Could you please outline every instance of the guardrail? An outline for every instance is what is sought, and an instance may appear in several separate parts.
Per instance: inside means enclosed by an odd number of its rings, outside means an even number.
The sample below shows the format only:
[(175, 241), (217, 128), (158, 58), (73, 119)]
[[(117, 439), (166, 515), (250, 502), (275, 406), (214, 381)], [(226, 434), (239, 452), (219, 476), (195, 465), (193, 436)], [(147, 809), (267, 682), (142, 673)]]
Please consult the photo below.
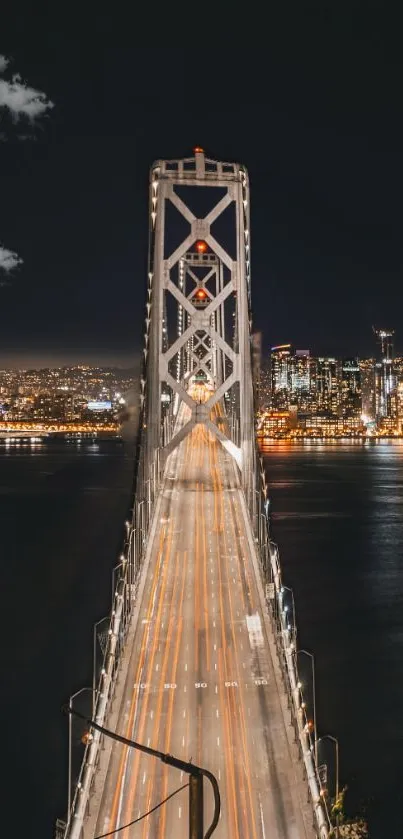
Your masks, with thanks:
[[(158, 450), (150, 472), (150, 477), (144, 480), (143, 464), (140, 465), (140, 500), (135, 502), (130, 523), (126, 521), (126, 531), (123, 549), (114, 572), (116, 583), (113, 594), (106, 645), (94, 701), (94, 720), (100, 725), (106, 727), (113, 697), (116, 678), (125, 648), (130, 621), (136, 600), (138, 586), (156, 499), (158, 494), (161, 479)], [(64, 830), (64, 839), (78, 839), (82, 836), (83, 822), (88, 812), (90, 795), (92, 791), (101, 748), (103, 743), (103, 736), (96, 730), (91, 730), (87, 735), (87, 740), (79, 774)]]

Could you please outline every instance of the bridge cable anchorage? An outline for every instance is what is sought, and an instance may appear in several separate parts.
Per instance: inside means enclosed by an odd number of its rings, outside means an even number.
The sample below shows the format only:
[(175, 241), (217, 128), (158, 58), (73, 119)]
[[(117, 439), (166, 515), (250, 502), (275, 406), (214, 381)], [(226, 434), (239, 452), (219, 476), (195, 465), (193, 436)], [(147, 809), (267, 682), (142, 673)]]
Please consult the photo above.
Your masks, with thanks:
[[(210, 839), (218, 824), (220, 815), (221, 805), (219, 788), (218, 783), (213, 773), (188, 761), (184, 761), (168, 753), (162, 752), (129, 739), (100, 725), (69, 705), (62, 705), (63, 714), (76, 716), (86, 722), (89, 728), (93, 728), (102, 734), (129, 747), (158, 758), (164, 763), (190, 775), (189, 789), (189, 822), (190, 828), (189, 839)], [(202, 780), (203, 776), (209, 780), (213, 788), (214, 800), (214, 812), (212, 821), (206, 833), (203, 836), (203, 793)], [(112, 835), (118, 831), (112, 831), (113, 834), (104, 834), (104, 836)], [(156, 806), (160, 806), (166, 801), (162, 801)]]

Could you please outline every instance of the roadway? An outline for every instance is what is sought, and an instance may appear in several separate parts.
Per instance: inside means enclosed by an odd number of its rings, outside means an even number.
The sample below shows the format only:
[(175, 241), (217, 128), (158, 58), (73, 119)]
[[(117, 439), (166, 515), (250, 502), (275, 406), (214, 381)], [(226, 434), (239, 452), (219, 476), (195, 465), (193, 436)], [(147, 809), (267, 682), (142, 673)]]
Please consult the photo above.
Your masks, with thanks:
[[(248, 540), (248, 531), (233, 459), (203, 425), (197, 425), (168, 459), (157, 525), (153, 540), (116, 729), (121, 734), (210, 769), (218, 778), (222, 802), (222, 816), (214, 837), (221, 839), (304, 839), (312, 835), (305, 826), (298, 796), (301, 792), (299, 769), (294, 763), (278, 691), (278, 677), (273, 666)], [(111, 832), (139, 817), (187, 781), (178, 770), (162, 765), (159, 761), (114, 742), (97, 815), (86, 822), (85, 839)], [(147, 818), (117, 834), (122, 839), (188, 837), (188, 789), (184, 790)], [(211, 788), (205, 780), (205, 831), (213, 813)]]

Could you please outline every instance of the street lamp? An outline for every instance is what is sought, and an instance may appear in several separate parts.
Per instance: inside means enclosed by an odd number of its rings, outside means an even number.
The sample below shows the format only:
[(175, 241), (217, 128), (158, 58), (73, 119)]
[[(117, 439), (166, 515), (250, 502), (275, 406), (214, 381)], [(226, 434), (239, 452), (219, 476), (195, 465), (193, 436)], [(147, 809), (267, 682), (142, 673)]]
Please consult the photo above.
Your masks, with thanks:
[(312, 674), (312, 684), (313, 696), (312, 700), (313, 704), (313, 713), (314, 735), (314, 753), (316, 768), (318, 760), (317, 747), (318, 741), (317, 737), (316, 714), (316, 691), (315, 668), (314, 657), (312, 653), (304, 649), (298, 649), (296, 652), (297, 662), (299, 655), (304, 655), (308, 657), (311, 662)]
[[(97, 660), (97, 631), (99, 626), (106, 621), (110, 621), (110, 616), (108, 615), (94, 623), (93, 628), (93, 688), (92, 686), (93, 694), (93, 710), (92, 715), (95, 716), (96, 697), (97, 689)], [(108, 632), (111, 634), (111, 631)]]
[[(326, 740), (330, 741), (334, 744), (335, 748), (335, 758), (336, 762), (335, 773), (335, 803), (338, 807), (339, 791), (339, 746), (338, 739), (331, 735), (323, 735), (318, 741), (318, 742)], [(336, 809), (336, 833), (335, 835), (336, 839), (339, 839), (339, 813)]]
[(120, 562), (112, 569), (112, 601), (113, 603), (116, 590), (116, 572), (121, 568), (121, 576), (123, 576), (122, 571), (125, 567), (127, 562), (127, 558), (122, 554), (120, 558)]
[(74, 712), (73, 707), (73, 703), (74, 699), (83, 693), (88, 691), (92, 692), (92, 688), (88, 687), (83, 687), (70, 696), (68, 705), (69, 711), (68, 745), (68, 818), (69, 820), (71, 809), (71, 789), (72, 767), (72, 716)]
[(297, 631), (296, 627), (295, 604), (293, 590), (289, 587), (281, 583), (280, 591), (281, 599), (281, 612), (287, 614), (288, 610), (288, 606), (284, 604), (284, 592), (287, 591), (291, 594), (292, 614), (292, 625), (288, 622), (288, 618), (286, 622), (286, 627), (289, 631), (293, 628), (293, 639), (295, 644)]
[[(336, 765), (335, 770), (335, 798), (337, 802), (339, 795), (339, 746), (338, 739), (333, 736), (328, 734), (320, 737), (317, 742), (318, 744), (322, 741), (326, 740), (330, 741), (334, 744), (335, 748)], [(338, 815), (337, 817), (337, 827), (338, 825)]]
[[(173, 767), (189, 775), (189, 783), (179, 789), (189, 786), (189, 839), (209, 839), (218, 825), (221, 807), (220, 795), (218, 783), (214, 775), (207, 769), (177, 758), (170, 754), (159, 751), (129, 739), (105, 728), (83, 714), (73, 709), (69, 701), (69, 706), (64, 706), (62, 710), (70, 716), (74, 715), (85, 721), (90, 729), (94, 729), (103, 735), (111, 738), (129, 747), (159, 759), (165, 764)], [(203, 780), (205, 776), (212, 784), (214, 799), (214, 811), (213, 818), (206, 834), (204, 834), (203, 823)]]

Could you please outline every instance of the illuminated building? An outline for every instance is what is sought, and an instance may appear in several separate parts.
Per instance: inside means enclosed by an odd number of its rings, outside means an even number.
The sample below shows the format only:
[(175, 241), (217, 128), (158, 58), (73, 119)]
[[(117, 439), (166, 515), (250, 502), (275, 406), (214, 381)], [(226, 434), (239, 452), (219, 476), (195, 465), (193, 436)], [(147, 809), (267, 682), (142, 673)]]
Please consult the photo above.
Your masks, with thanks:
[(269, 410), (263, 415), (261, 423), (258, 429), (258, 434), (266, 437), (288, 435), (292, 424), (290, 412), (284, 411)]
[(341, 369), (341, 410), (343, 418), (348, 418), (361, 417), (362, 411), (361, 371), (357, 358), (351, 359), (343, 359)]
[(286, 410), (291, 406), (295, 409), (307, 410), (311, 400), (312, 362), (309, 350), (294, 350), (291, 344), (285, 344), (271, 348), (271, 402), (273, 409)]
[(269, 408), (271, 401), (271, 393), (270, 370), (270, 366), (268, 362), (263, 361), (260, 373), (259, 392), (259, 408), (263, 411)]
[(291, 381), (290, 404), (301, 410), (308, 410), (311, 400), (311, 370), (312, 366), (309, 350), (296, 350), (294, 355), (291, 360)]
[(381, 420), (385, 418), (392, 419), (396, 416), (397, 411), (396, 394), (396, 379), (393, 367), (393, 342), (394, 330), (386, 329), (374, 329), (375, 335), (377, 336), (379, 349), (379, 356), (375, 366), (375, 411), (377, 420)]
[(362, 407), (362, 414), (369, 420), (374, 420), (375, 416), (375, 361), (372, 357), (368, 359), (360, 359), (359, 364), (361, 375)]
[(317, 410), (320, 412), (327, 412), (333, 414), (338, 414), (341, 400), (340, 374), (341, 370), (341, 366), (339, 361), (332, 357), (321, 357), (316, 359), (316, 398)]
[(290, 343), (276, 346), (271, 348), (271, 396), (272, 408), (280, 409), (287, 409), (289, 405), (291, 386), (291, 377), (293, 350)]

